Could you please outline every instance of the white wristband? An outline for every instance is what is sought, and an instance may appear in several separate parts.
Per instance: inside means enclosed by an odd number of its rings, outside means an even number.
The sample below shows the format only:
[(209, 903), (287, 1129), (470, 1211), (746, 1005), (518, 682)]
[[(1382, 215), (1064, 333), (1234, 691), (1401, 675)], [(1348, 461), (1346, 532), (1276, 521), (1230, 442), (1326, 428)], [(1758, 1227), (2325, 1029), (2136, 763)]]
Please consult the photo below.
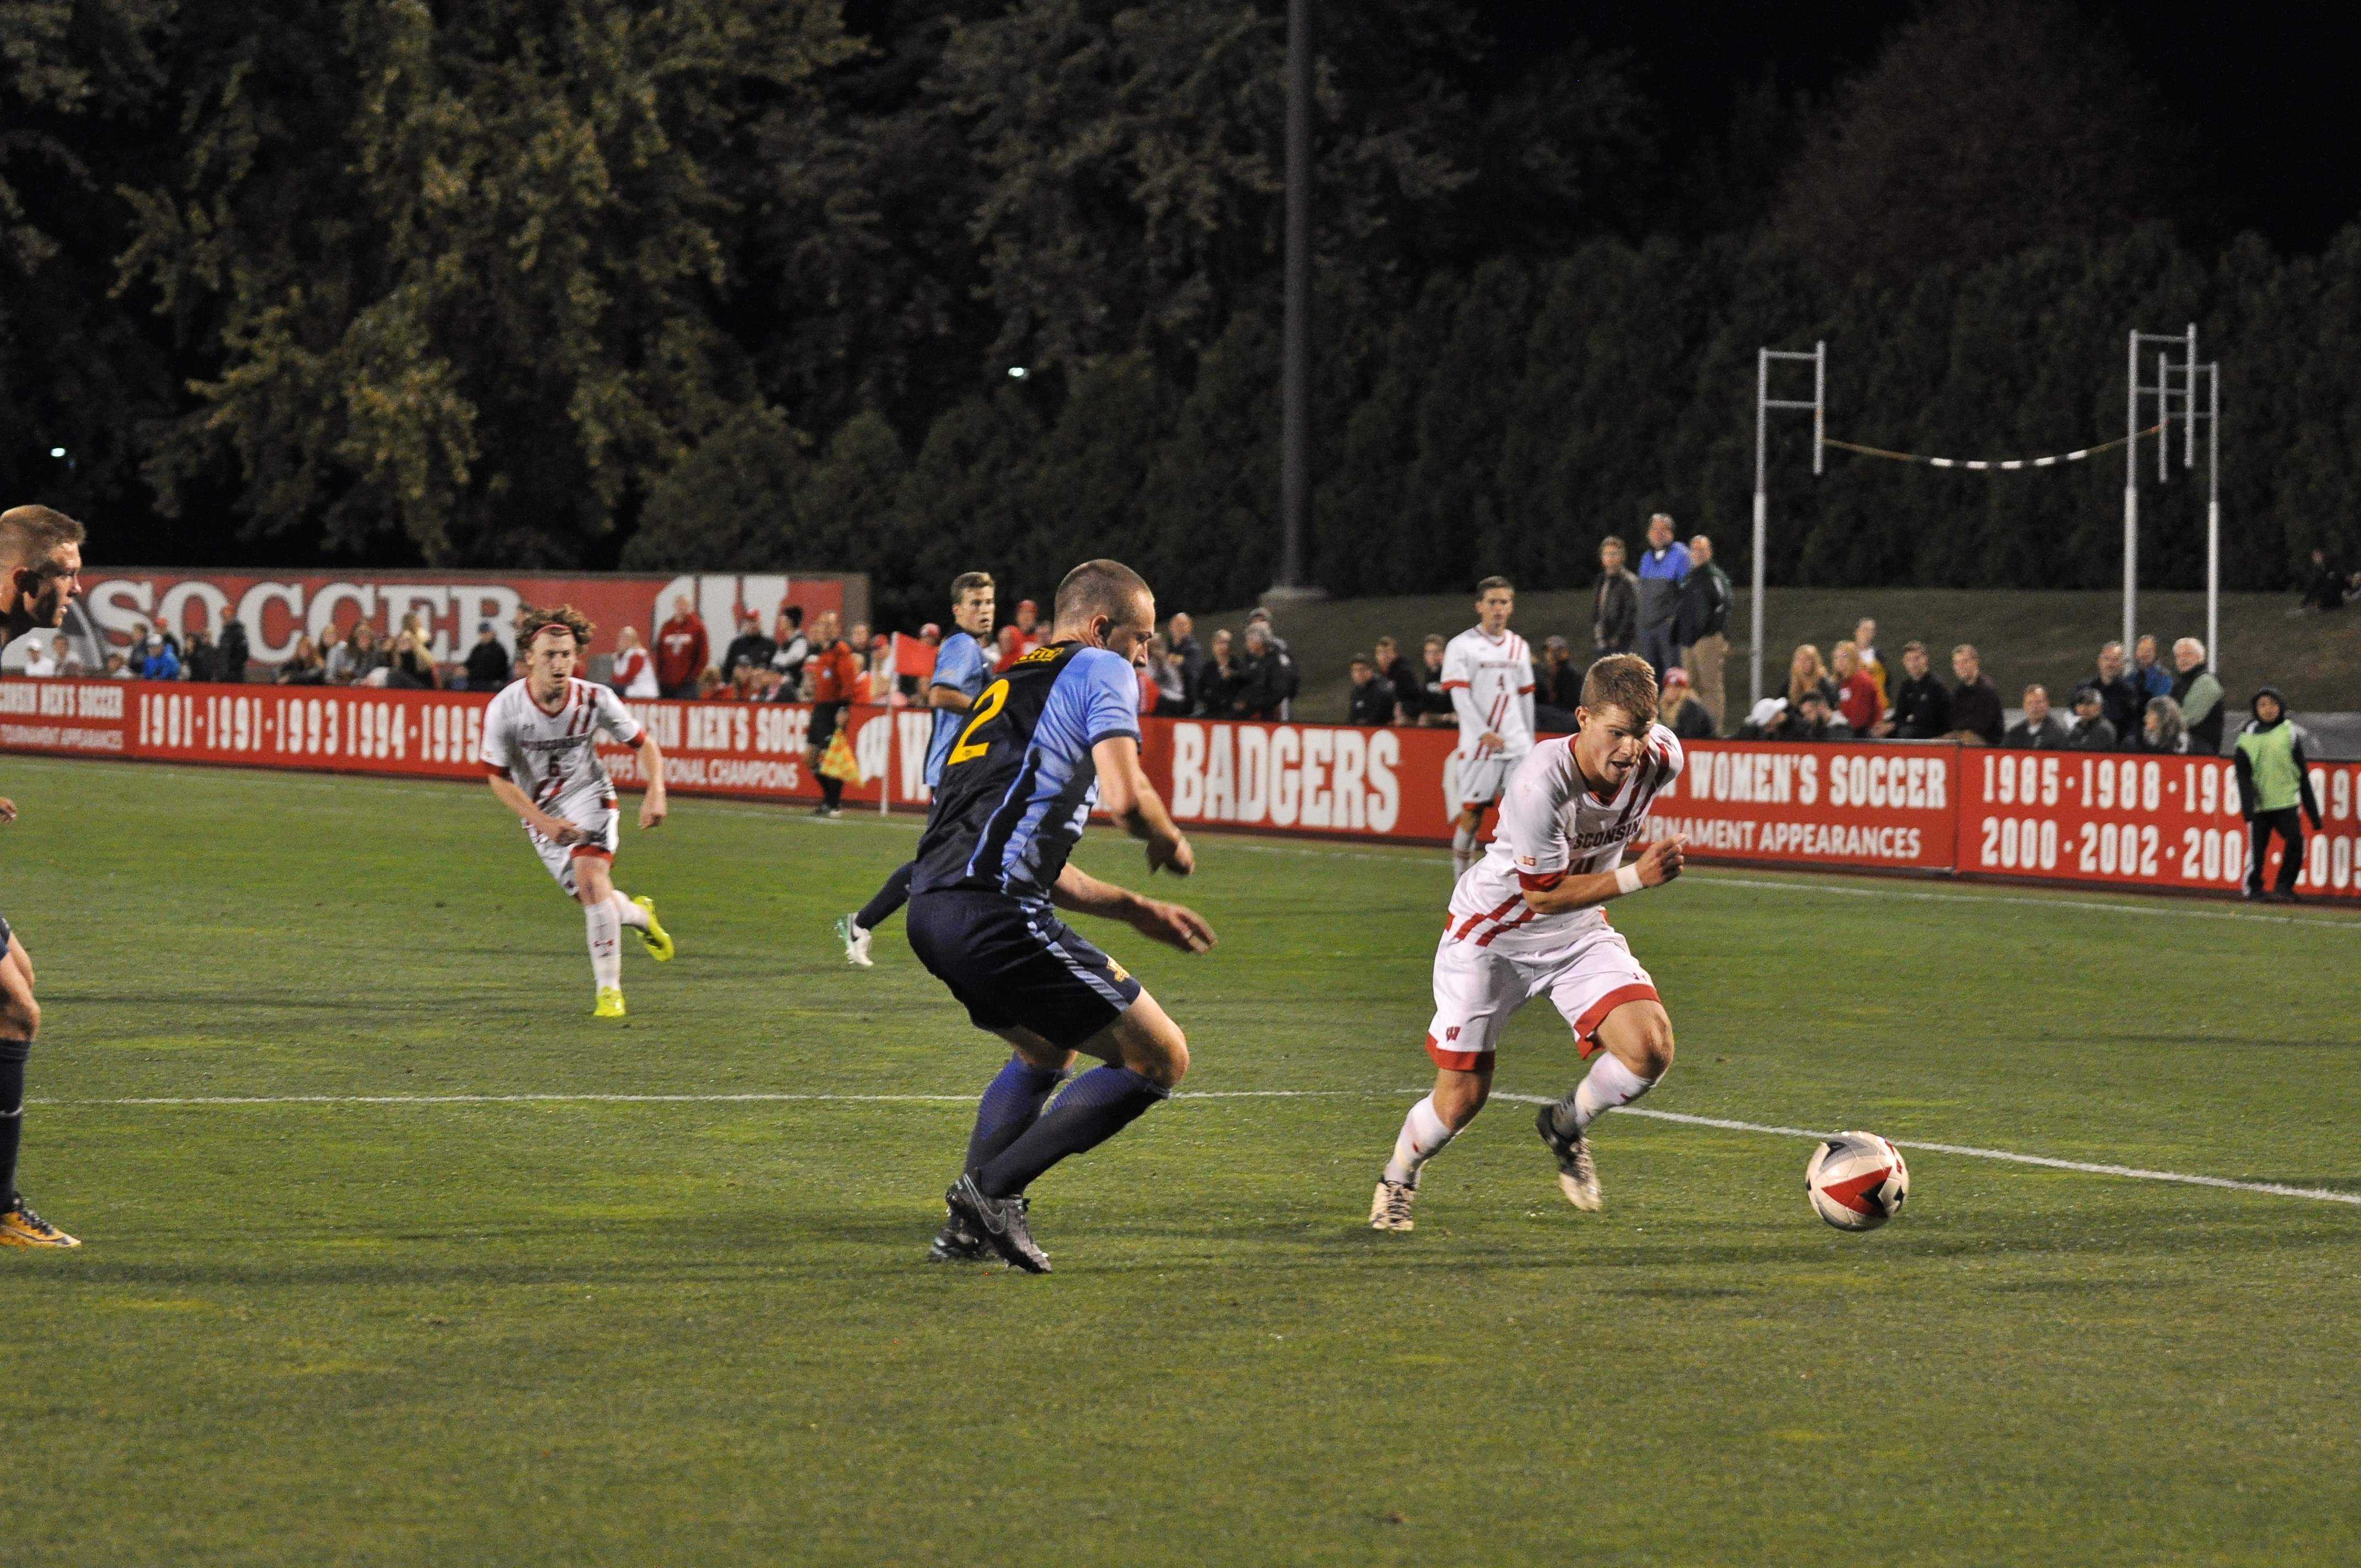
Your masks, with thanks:
[(1642, 890), (1642, 884), (1639, 870), (1636, 864), (1629, 864), (1620, 868), (1616, 873), (1618, 895), (1627, 895)]

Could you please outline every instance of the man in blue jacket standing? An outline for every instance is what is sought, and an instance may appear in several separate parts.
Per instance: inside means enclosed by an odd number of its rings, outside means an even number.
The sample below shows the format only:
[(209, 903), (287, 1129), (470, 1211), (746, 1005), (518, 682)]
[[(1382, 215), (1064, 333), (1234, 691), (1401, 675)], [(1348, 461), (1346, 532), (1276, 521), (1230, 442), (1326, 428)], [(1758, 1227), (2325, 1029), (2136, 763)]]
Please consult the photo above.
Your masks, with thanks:
[(1670, 515), (1659, 512), (1650, 518), (1646, 543), (1638, 565), (1640, 597), (1636, 652), (1650, 663), (1660, 683), (1666, 670), (1677, 662), (1677, 617), (1682, 587), (1691, 569), (1687, 549), (1674, 541), (1675, 524)]

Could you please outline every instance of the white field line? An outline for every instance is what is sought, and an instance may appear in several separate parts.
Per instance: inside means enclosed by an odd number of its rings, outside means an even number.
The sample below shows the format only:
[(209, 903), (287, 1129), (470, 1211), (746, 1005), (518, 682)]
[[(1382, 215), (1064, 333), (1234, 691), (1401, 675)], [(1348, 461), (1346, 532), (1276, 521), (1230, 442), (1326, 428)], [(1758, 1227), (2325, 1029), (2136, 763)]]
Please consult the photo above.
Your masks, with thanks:
[[(856, 1094), (752, 1091), (726, 1093), (534, 1093), (420, 1095), (313, 1095), (230, 1097), (151, 1097), (36, 1101), (28, 1103), (47, 1107), (247, 1107), (299, 1105), (439, 1106), (534, 1103), (638, 1104), (716, 1103), (973, 1103), (975, 1094)], [(2202, 1187), (2361, 1206), (2361, 1194), (2059, 1158), (1969, 1146), (1894, 1139), (1901, 1148), (2117, 1178)], [(1720, 1130), (1818, 1140), (1834, 1135), (1830, 1132), (1628, 1106), (1620, 1114)], [(1397, 1091), (1181, 1091), (1173, 1098), (1189, 1101), (1316, 1098), (1364, 1100), (1396, 1099), (1426, 1091), (1412, 1089)], [(1497, 1100), (1538, 1105), (1554, 1102), (1554, 1097), (1500, 1092)]]
[[(2238, 1190), (2361, 1206), (2361, 1192), (2349, 1192), (2071, 1160), (1968, 1146), (1890, 1138), (1896, 1147), (2106, 1176)], [(1834, 1136), (1834, 1133), (1676, 1113), (1642, 1107), (1618, 1107), (1618, 1113), (1717, 1129), (1820, 1140)], [(1554, 1097), (1500, 1093), (1493, 1098), (1532, 1104), (1554, 1103)]]

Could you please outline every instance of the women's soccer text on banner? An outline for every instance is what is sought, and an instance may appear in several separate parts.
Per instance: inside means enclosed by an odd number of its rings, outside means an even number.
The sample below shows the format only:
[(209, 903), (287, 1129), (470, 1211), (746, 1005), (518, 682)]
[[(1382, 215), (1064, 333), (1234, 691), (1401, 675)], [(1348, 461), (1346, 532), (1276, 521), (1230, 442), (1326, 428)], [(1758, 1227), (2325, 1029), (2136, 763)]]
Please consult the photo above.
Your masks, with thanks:
[[(1651, 832), (1685, 834), (1695, 859), (1806, 869), (1879, 869), (2177, 891), (2235, 893), (2246, 874), (2248, 838), (2228, 760), (1997, 750), (1941, 744), (1826, 745), (1701, 741), (1687, 745), (1685, 775), (1657, 802)], [(345, 687), (20, 679), (0, 684), (0, 751), (475, 780), (485, 695)], [(1449, 840), (1453, 733), (1442, 729), (1163, 719), (1142, 720), (1144, 764), (1185, 826), (1438, 845)], [(820, 797), (807, 750), (810, 707), (801, 704), (640, 702), (630, 705), (663, 749), (676, 792), (805, 803)], [(934, 720), (928, 710), (852, 707), (843, 720), (862, 778), (845, 790), (846, 802), (917, 810), (924, 806), (923, 761)], [(2310, 770), (2324, 830), (2307, 833), (2301, 894), (2361, 901), (2361, 763), (2319, 763)], [(636, 751), (601, 748), (618, 784), (638, 785)]]

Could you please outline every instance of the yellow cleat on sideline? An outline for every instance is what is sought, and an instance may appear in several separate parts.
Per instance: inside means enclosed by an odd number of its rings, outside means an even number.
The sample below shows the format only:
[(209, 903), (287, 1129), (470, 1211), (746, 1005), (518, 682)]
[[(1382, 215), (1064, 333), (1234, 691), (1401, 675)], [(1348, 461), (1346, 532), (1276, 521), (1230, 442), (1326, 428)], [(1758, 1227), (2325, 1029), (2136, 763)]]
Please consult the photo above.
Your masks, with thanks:
[(39, 1217), (19, 1198), (14, 1207), (0, 1212), (0, 1246), (71, 1248), (82, 1245), (78, 1239), (60, 1231)]
[(653, 898), (642, 896), (631, 900), (645, 916), (647, 925), (639, 934), (650, 957), (657, 962), (670, 961), (675, 951), (674, 941), (657, 917)]
[(594, 1017), (619, 1018), (626, 1015), (626, 1008), (622, 991), (618, 987), (607, 987), (598, 989), (594, 1013)]

